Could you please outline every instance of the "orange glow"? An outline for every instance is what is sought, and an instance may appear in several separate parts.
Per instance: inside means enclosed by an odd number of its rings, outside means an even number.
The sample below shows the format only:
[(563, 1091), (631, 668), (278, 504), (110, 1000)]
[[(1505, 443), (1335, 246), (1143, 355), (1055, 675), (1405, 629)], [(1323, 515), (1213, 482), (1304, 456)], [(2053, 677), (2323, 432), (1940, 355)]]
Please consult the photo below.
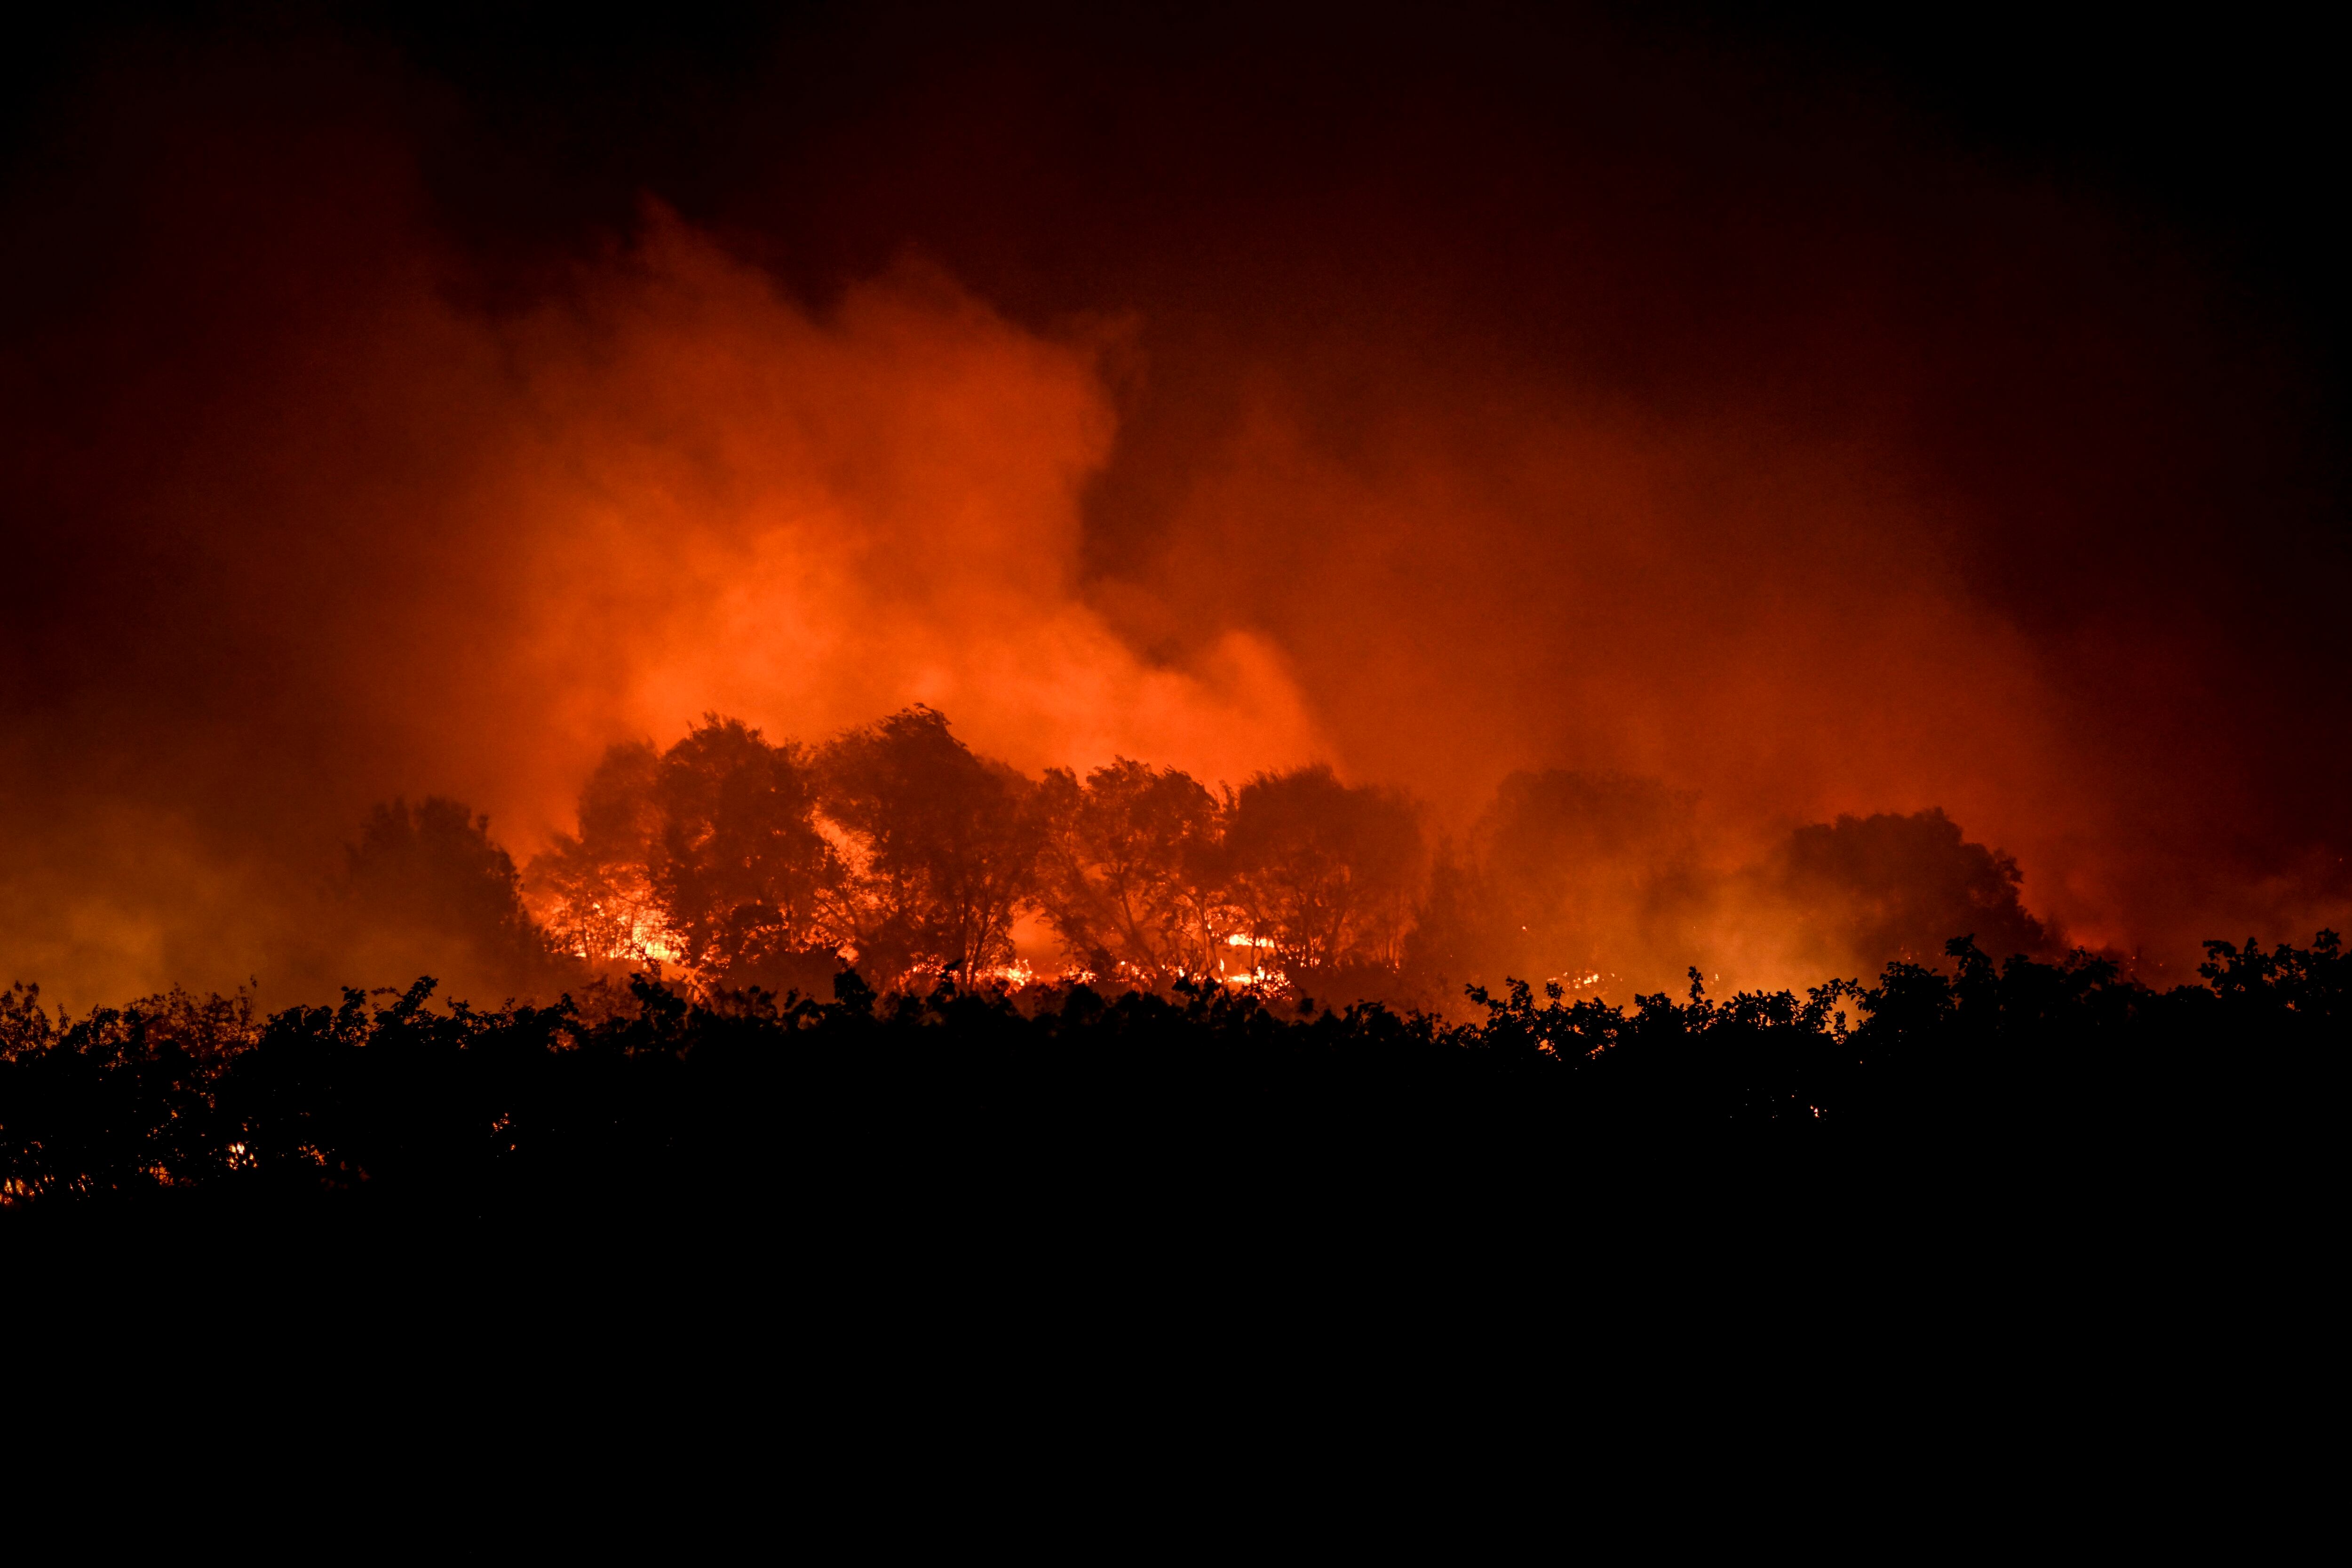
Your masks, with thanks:
[(940, 276), (908, 272), (856, 289), (822, 322), (780, 298), (772, 284), (667, 216), (655, 214), (635, 266), (599, 283), (583, 311), (541, 317), (518, 335), (530, 374), (530, 438), (506, 453), (491, 485), (512, 513), (527, 518), (525, 634), (511, 652), (511, 679), (553, 697), (532, 750), (511, 760), (543, 793), (516, 803), (533, 822), (557, 824), (586, 765), (614, 734), (669, 735), (684, 715), (715, 708), (782, 735), (819, 736), (917, 700), (947, 710), (973, 746), (1031, 770), (1143, 754), (1213, 779), (1306, 759), (1318, 741), (1286, 659), (1261, 634), (1232, 627), (1181, 667), (1141, 660), (1086, 602), (1076, 578), (1081, 485), (1104, 460), (1115, 425), (1087, 342), (1048, 342), (1014, 329)]
[[(705, 712), (810, 743), (918, 702), (949, 714), (961, 742), (1028, 774), (1139, 758), (1217, 786), (1314, 763), (1412, 795), (1431, 852), (1485, 853), (1498, 787), (1514, 774), (1654, 784), (1674, 811), (1559, 849), (1578, 918), (1646, 932), (1623, 966), (1528, 932), (1541, 964), (1580, 993), (1671, 983), (1693, 961), (1738, 987), (1811, 983), (1836, 952), (1765, 868), (1807, 824), (1935, 809), (2021, 867), (2023, 904), (2066, 937), (2184, 972), (2204, 935), (2295, 937), (2352, 917), (2336, 826), (2305, 819), (2340, 784), (2341, 684), (2271, 620), (2295, 581), (2335, 581), (2336, 554), (2284, 539), (2286, 395), (2198, 266), (2110, 213), (1857, 120), (1787, 126), (1762, 98), (1609, 125), (1487, 123), (1454, 100), (1395, 122), (1396, 92), (1307, 130), (1280, 117), (1201, 152), (1187, 139), (1218, 93), (1108, 66), (1026, 144), (1027, 76), (985, 65), (876, 110), (920, 156), (856, 120), (677, 213), (657, 200), (559, 247), (484, 240), (454, 216), (426, 114), (376, 68), (253, 49), (84, 83), (57, 133), (58, 176), (23, 184), (5, 380), (7, 490), (23, 516), (0, 665), (0, 962), (73, 1005), (262, 973), (276, 1002), (432, 963), (454, 994), (497, 984), (455, 952), (320, 915), (355, 823), (393, 797), (462, 799), (520, 862), (571, 828), (580, 783), (615, 741), (668, 744)], [(582, 900), (534, 888), (534, 910), (563, 952), (597, 964), (678, 963), (683, 952), (642, 885)], [(1085, 973), (1032, 921), (988, 984)], [(1281, 984), (1269, 936), (1225, 933), (1218, 984)], [(1129, 139), (1098, 161), (1075, 142), (1100, 106)]]

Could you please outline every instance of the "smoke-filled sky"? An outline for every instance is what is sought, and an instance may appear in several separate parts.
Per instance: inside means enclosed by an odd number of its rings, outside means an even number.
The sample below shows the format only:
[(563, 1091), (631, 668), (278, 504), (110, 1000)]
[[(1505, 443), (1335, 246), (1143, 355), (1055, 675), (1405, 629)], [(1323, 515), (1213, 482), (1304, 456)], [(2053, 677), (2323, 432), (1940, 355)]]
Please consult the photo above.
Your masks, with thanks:
[(1839, 813), (1940, 808), (2022, 865), (2026, 904), (2076, 941), (2182, 961), (2201, 935), (2302, 937), (2347, 907), (2342, 350), (2326, 141), (2310, 54), (2281, 32), (2122, 42), (1958, 11), (1902, 37), (1680, 16), (1187, 9), (1151, 23), (867, 8), (588, 26), (551, 6), (418, 22), (362, 10), (81, 23), (27, 50), (7, 121), (0, 433), (0, 968), (79, 1002), (265, 970), (372, 802), (435, 793), (469, 801), (520, 857), (544, 843), (607, 743), (674, 738), (706, 710), (813, 740), (917, 700), (942, 709), (971, 746), (1029, 770), (1139, 755), (1219, 781), (1309, 761), (1412, 790), (1458, 832), (1515, 769), (1630, 774), (1696, 795), (1719, 859)]

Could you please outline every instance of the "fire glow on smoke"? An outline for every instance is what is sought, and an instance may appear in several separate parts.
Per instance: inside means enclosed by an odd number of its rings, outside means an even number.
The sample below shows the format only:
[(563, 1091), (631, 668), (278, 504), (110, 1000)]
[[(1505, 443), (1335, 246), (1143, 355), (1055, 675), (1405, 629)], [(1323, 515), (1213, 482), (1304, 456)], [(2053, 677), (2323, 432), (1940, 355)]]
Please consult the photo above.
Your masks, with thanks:
[[(2300, 935), (2352, 910), (2336, 824), (2346, 701), (2311, 604), (2342, 553), (2287, 516), (2299, 384), (2194, 262), (2093, 201), (1981, 169), (1896, 115), (1793, 100), (1696, 57), (1663, 68), (1601, 37), (1558, 50), (1524, 99), (1494, 48), (1456, 81), (1412, 37), (1355, 77), (1318, 40), (1274, 89), (1171, 56), (1030, 72), (985, 49), (912, 76), (812, 140), (747, 119), (707, 185), (649, 164), (636, 214), (542, 252), (461, 222), (444, 145), (446, 88), (343, 48), (262, 39), (112, 62), (43, 108), (45, 175), (13, 185), (5, 446), (15, 595), (0, 632), (0, 958), (76, 1004), (254, 974), (308, 996), (432, 963), (490, 994), (499, 982), (319, 888), (376, 803), (446, 795), (486, 814), (520, 864), (576, 830), (580, 786), (614, 742), (670, 742), (692, 715), (719, 712), (812, 745), (919, 702), (953, 715), (961, 741), (1032, 780), (1140, 757), (1217, 788), (1326, 763), (1349, 787), (1397, 786), (1419, 810), (1423, 931), (1461, 869), (1483, 953), (1581, 985), (1624, 984), (1595, 922), (1632, 931), (1645, 982), (1696, 962), (1739, 984), (1802, 984), (2008, 889), (2058, 938), (2180, 965), (2215, 931)], [(582, 963), (685, 963), (648, 885), (534, 905)], [(1276, 984), (1268, 926), (1218, 928), (1202, 973)], [(1005, 978), (1073, 968), (1049, 934), (984, 967)]]

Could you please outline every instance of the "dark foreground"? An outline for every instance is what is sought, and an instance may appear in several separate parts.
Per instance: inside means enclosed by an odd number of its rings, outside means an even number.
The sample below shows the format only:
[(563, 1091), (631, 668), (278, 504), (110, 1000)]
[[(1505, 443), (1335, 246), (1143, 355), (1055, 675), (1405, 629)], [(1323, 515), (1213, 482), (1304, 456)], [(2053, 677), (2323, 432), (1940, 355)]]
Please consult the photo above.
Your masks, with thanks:
[(60, 1024), (18, 992), (0, 995), (0, 1177), (17, 1234), (118, 1221), (177, 1228), (253, 1224), (324, 1233), (383, 1226), (488, 1236), (725, 1237), (746, 1247), (793, 1247), (837, 1231), (882, 1248), (923, 1238), (1195, 1229), (1276, 1245), (1541, 1218), (1543, 1247), (1632, 1221), (1660, 1205), (1792, 1232), (1821, 1224), (1908, 1225), (1928, 1211), (2006, 1213), (2085, 1236), (2221, 1222), (2213, 1205), (2292, 1198), (2320, 1182), (2335, 1063), (2347, 1040), (2347, 966), (2335, 935), (2305, 949), (2214, 946), (2202, 985), (2155, 993), (2098, 963), (1995, 964), (1956, 942), (1950, 974), (1897, 963), (1874, 984), (1715, 1000), (1647, 996), (1630, 1011), (1511, 991), (1465, 1027), (1368, 1005), (1336, 1011), (1229, 994), (1003, 996), (955, 990), (883, 999), (846, 974), (827, 1004), (748, 994), (702, 1006), (641, 977), (625, 996), (495, 1011), (430, 1008), (428, 981), (400, 996), (256, 1017), (237, 999), (171, 997)]

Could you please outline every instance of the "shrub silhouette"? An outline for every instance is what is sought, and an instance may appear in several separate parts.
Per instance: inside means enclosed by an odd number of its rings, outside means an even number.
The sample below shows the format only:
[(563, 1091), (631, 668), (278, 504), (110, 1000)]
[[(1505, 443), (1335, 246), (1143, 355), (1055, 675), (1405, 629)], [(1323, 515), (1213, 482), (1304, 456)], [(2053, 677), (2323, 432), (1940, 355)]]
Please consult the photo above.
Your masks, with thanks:
[(26, 986), (0, 993), (0, 1195), (16, 1208), (178, 1202), (346, 1204), (430, 1213), (531, 1210), (736, 1214), (856, 1175), (931, 1206), (1026, 1171), (1057, 1190), (1225, 1192), (1238, 1204), (1263, 1201), (1268, 1173), (1339, 1173), (1367, 1194), (1507, 1176), (1513, 1190), (1538, 1190), (1571, 1154), (1681, 1150), (1684, 1162), (1768, 1147), (1864, 1152), (1978, 1173), (2158, 1169), (2185, 1152), (2240, 1172), (2318, 1156), (2315, 1122), (2352, 1021), (2342, 944), (2325, 931), (2309, 948), (2212, 945), (2202, 984), (2157, 992), (2086, 956), (1995, 964), (1965, 938), (1948, 943), (1949, 971), (1898, 960), (1875, 983), (1710, 999), (1694, 972), (1685, 1001), (1657, 993), (1624, 1008), (1521, 982), (1471, 996), (1484, 1016), (1462, 1026), (1377, 1005), (1276, 1010), (1257, 995), (1180, 981), (1167, 995), (1072, 987), (1014, 997), (952, 984), (886, 996), (845, 972), (828, 1002), (751, 989), (698, 999), (642, 974), (625, 994), (488, 1010), (432, 1005), (433, 982), (255, 1019), (248, 997), (159, 996), (71, 1020), (49, 1016)]

